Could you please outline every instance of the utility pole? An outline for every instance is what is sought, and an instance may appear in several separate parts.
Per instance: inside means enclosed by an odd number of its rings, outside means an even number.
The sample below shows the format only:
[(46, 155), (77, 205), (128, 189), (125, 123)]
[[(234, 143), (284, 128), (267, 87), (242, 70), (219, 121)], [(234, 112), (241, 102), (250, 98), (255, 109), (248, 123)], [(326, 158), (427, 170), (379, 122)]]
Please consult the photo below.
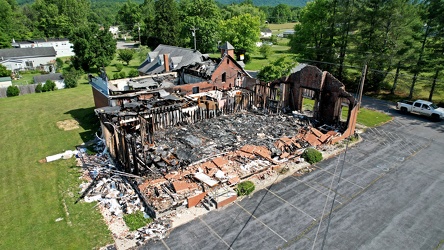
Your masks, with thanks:
[(138, 31), (139, 43), (139, 47), (141, 44), (140, 30), (140, 25), (138, 21), (137, 26), (138, 24)]
[(360, 89), (359, 88), (358, 103), (358, 110), (360, 109), (361, 105), (363, 90), (365, 80), (367, 71), (367, 61), (364, 66), (361, 78)]
[(189, 29), (193, 32), (192, 33), (194, 40), (194, 50), (197, 50), (196, 41), (196, 31), (199, 30), (199, 29), (194, 26), (191, 28)]

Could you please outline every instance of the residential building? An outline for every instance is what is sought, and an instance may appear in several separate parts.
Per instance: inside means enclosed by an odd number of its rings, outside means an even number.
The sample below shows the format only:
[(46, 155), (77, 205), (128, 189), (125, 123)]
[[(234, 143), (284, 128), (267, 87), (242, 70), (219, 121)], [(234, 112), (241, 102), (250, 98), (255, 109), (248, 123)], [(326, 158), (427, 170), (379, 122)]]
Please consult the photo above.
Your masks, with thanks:
[(54, 66), (57, 53), (53, 47), (36, 47), (32, 48), (20, 48), (0, 49), (0, 64), (4, 65), (8, 70), (15, 71), (25, 70), (32, 69), (38, 69), (43, 71), (50, 72), (55, 71)]
[(69, 42), (70, 41), (66, 38), (56, 38), (52, 39), (37, 39), (33, 40), (21, 41), (15, 42), (13, 39), (12, 46), (12, 47), (19, 48), (27, 48), (48, 47), (53, 47), (57, 53), (56, 57), (61, 57), (74, 56), (75, 54), (73, 50), (73, 44)]

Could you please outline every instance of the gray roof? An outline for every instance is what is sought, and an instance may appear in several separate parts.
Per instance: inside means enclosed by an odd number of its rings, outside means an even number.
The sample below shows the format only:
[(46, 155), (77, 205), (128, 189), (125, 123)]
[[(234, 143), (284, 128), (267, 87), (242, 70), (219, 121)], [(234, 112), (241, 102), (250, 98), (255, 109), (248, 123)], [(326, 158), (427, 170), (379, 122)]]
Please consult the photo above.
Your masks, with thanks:
[(263, 32), (271, 33), (273, 31), (269, 28), (261, 28), (260, 31)]
[(225, 50), (233, 50), (235, 49), (233, 45), (232, 45), (228, 42), (226, 42), (222, 44), (219, 48)]
[(178, 69), (182, 67), (193, 63), (202, 61), (202, 54), (198, 51), (191, 49), (184, 48), (166, 45), (161, 44), (153, 51), (149, 53), (149, 57), (152, 59), (151, 62), (147, 59), (139, 66), (138, 70), (145, 74), (153, 74), (160, 73), (164, 72), (164, 65), (159, 65), (157, 58), (160, 56), (160, 59), (163, 63), (163, 54), (169, 54), (169, 58), (174, 58), (174, 61), (177, 62), (177, 57), (182, 57), (182, 59), (179, 63), (175, 69)]
[(55, 73), (51, 74), (46, 74), (42, 75), (34, 76), (34, 83), (43, 83), (49, 80), (55, 81), (62, 80), (64, 79), (62, 74), (60, 73)]
[(0, 77), (0, 82), (12, 81), (11, 77)]
[(52, 47), (38, 47), (34, 48), (16, 48), (4, 49), (0, 49), (0, 60), (2, 60), (11, 58), (15, 58), (36, 57), (45, 57), (56, 56), (56, 52), (54, 48)]

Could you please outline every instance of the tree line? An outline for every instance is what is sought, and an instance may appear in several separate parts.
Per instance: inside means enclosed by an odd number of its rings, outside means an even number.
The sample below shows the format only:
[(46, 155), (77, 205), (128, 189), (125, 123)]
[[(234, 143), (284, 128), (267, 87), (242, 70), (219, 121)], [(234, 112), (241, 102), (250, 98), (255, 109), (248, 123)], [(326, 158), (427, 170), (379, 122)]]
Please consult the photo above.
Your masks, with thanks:
[[(316, 0), (308, 3), (301, 11), (299, 18), (299, 22), (295, 27), (295, 34), (290, 40), (291, 51), (297, 55), (300, 61), (306, 61), (332, 73), (340, 80), (350, 85), (356, 85), (360, 81), (362, 65), (367, 65), (365, 87), (367, 91), (378, 91), (385, 89), (394, 94), (396, 90), (400, 74), (404, 72), (412, 76), (410, 84), (409, 98), (412, 98), (415, 88), (415, 84), (420, 75), (428, 75), (436, 80), (431, 81), (429, 100), (431, 100), (437, 84), (437, 79), (443, 69), (444, 49), (444, 1), (440, 0), (411, 1), (406, 0)], [(395, 73), (393, 82), (388, 83), (387, 75)]]

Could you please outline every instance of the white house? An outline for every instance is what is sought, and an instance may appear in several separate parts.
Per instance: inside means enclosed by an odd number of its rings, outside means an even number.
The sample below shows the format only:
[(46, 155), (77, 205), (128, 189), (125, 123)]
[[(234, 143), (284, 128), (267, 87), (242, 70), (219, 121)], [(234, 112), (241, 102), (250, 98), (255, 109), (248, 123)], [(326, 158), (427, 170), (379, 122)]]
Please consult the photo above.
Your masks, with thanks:
[(109, 28), (109, 32), (114, 36), (112, 37), (116, 39), (118, 37), (119, 31), (119, 27), (117, 26), (110, 26)]
[(65, 38), (57, 38), (53, 39), (41, 39), (33, 40), (21, 41), (15, 42), (13, 39), (12, 46), (12, 47), (17, 48), (27, 48), (48, 47), (53, 47), (57, 53), (57, 57), (59, 57), (74, 56), (75, 54), (72, 48), (73, 44), (69, 42), (69, 40)]
[(261, 28), (260, 33), (260, 38), (271, 38), (272, 34), (272, 33), (271, 29), (267, 28)]
[(49, 72), (51, 67), (49, 66), (55, 63), (57, 53), (53, 47), (36, 47), (34, 48), (20, 48), (0, 49), (0, 63), (8, 69), (8, 70), (15, 71), (40, 68), (44, 70)]
[(62, 89), (65, 87), (64, 78), (62, 74), (60, 73), (53, 73), (51, 74), (45, 74), (37, 76), (34, 76), (34, 83), (37, 84), (41, 83), (43, 85), (45, 84), (47, 80), (51, 80), (51, 81), (55, 82), (57, 89)]
[(8, 87), (12, 85), (12, 81), (11, 77), (0, 77), (0, 88), (4, 88)]

